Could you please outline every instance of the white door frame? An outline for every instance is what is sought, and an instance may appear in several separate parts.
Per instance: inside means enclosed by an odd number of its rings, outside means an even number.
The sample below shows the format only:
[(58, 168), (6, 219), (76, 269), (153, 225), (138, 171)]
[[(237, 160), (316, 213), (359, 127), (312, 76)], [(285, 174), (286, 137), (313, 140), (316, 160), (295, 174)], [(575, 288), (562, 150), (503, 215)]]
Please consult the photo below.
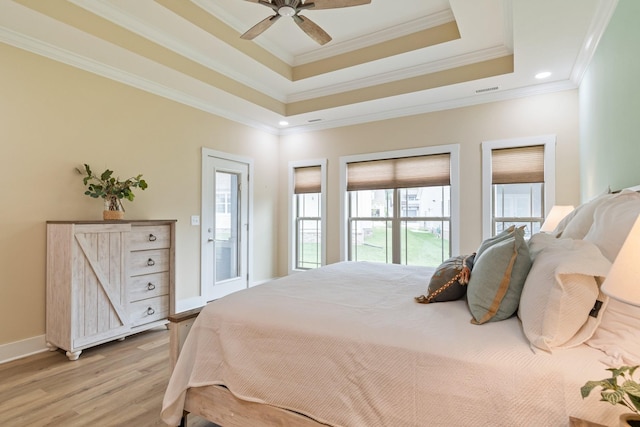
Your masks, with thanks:
[(251, 279), (253, 276), (252, 259), (253, 251), (253, 190), (253, 159), (246, 157), (210, 149), (203, 146), (201, 158), (202, 163), (201, 174), (201, 216), (202, 220), (201, 225), (200, 289), (200, 295), (203, 306), (207, 301), (207, 295), (206, 286), (208, 286), (208, 274), (205, 270), (206, 263), (207, 245), (211, 245), (209, 241), (210, 236), (205, 222), (207, 218), (214, 214), (211, 211), (213, 204), (209, 203), (212, 192), (207, 174), (207, 160), (212, 157), (244, 164), (248, 165), (248, 189), (242, 191), (247, 191), (248, 201), (248, 210), (247, 215), (248, 225), (248, 229), (243, 231), (247, 241), (247, 252), (245, 255), (247, 262), (247, 286), (251, 286)]

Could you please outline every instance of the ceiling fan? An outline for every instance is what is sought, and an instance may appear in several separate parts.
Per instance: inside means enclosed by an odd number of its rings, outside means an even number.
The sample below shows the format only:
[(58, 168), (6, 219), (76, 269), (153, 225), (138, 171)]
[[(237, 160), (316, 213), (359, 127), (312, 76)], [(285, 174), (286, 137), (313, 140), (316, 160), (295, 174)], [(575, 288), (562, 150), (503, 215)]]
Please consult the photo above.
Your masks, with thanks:
[(309, 36), (322, 46), (333, 39), (321, 28), (307, 17), (301, 16), (298, 14), (305, 10), (313, 10), (339, 8), (362, 5), (371, 3), (371, 0), (267, 0), (245, 0), (271, 8), (276, 14), (266, 18), (251, 28), (241, 36), (242, 39), (251, 40), (261, 34), (277, 21), (281, 16), (291, 17), (298, 26)]

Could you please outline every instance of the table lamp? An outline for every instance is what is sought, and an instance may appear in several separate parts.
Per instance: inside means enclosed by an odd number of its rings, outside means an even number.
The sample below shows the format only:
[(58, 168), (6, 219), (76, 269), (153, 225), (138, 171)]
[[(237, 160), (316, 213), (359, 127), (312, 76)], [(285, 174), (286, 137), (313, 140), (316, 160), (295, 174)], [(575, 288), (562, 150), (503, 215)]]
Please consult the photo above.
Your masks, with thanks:
[(574, 210), (574, 206), (570, 205), (554, 205), (550, 211), (541, 227), (540, 232), (548, 233), (553, 231), (557, 226), (563, 218), (565, 218), (568, 214)]
[(636, 306), (640, 306), (640, 287), (637, 280), (640, 276), (640, 217), (638, 217), (635, 222), (613, 264), (601, 288), (603, 293), (622, 302)]

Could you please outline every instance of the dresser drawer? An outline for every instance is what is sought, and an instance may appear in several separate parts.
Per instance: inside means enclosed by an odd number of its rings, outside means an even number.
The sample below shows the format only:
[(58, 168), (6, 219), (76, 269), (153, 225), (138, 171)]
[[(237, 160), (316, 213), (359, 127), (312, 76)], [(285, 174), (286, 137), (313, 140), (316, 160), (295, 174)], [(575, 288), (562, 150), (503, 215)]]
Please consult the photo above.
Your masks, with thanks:
[(130, 253), (129, 266), (129, 275), (134, 276), (169, 271), (170, 266), (169, 249), (159, 249), (157, 250), (135, 251)]
[(131, 227), (131, 230), (129, 240), (129, 249), (133, 251), (152, 249), (160, 249), (169, 248), (171, 243), (171, 230), (170, 225), (154, 225), (142, 226), (136, 225)]
[(169, 272), (163, 272), (161, 273), (156, 273), (131, 277), (129, 280), (129, 301), (136, 301), (144, 299), (169, 294)]
[(130, 303), (130, 320), (132, 327), (138, 326), (155, 321), (166, 319), (169, 313), (169, 296), (160, 296), (158, 297), (150, 298), (143, 300)]

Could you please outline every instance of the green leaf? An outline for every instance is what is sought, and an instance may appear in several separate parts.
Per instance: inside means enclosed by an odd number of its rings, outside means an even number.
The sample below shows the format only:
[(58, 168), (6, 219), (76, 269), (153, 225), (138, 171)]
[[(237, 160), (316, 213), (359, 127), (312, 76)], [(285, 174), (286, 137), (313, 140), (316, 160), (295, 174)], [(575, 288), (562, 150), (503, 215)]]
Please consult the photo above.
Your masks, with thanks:
[(639, 384), (632, 380), (626, 380), (622, 385), (621, 387), (623, 391), (632, 396), (639, 397), (640, 399), (640, 384)]
[(605, 380), (600, 380), (602, 381), (588, 381), (585, 385), (581, 387), (581, 394), (583, 399), (587, 397), (594, 388), (599, 386), (603, 388), (604, 389), (609, 389), (610, 384)]
[(605, 390), (601, 392), (601, 396), (603, 401), (607, 401), (613, 405), (617, 404), (623, 401), (624, 395), (625, 395), (624, 391), (620, 390)]
[[(624, 406), (636, 413), (640, 413), (640, 384), (633, 379), (633, 375), (639, 366), (622, 366), (617, 368), (608, 368), (607, 370), (611, 373), (611, 377), (600, 381), (588, 381), (581, 389), (582, 398), (586, 398), (595, 387), (601, 387), (601, 401), (606, 401), (613, 405), (619, 404)], [(622, 380), (622, 385), (618, 384), (618, 379)]]
[[(83, 177), (83, 184), (88, 187), (84, 194), (94, 198), (101, 197), (105, 199), (111, 199), (115, 200), (122, 199), (126, 199), (132, 201), (135, 197), (131, 188), (140, 188), (144, 190), (148, 186), (146, 182), (141, 179), (141, 174), (122, 181), (117, 177), (113, 176), (114, 171), (107, 169), (99, 176), (94, 175), (88, 164), (84, 164), (84, 169), (87, 175)], [(80, 168), (75, 168), (79, 173), (83, 173)]]
[(640, 398), (636, 396), (630, 395), (629, 394), (629, 399), (633, 406), (634, 406), (635, 410), (636, 413), (640, 412)]

